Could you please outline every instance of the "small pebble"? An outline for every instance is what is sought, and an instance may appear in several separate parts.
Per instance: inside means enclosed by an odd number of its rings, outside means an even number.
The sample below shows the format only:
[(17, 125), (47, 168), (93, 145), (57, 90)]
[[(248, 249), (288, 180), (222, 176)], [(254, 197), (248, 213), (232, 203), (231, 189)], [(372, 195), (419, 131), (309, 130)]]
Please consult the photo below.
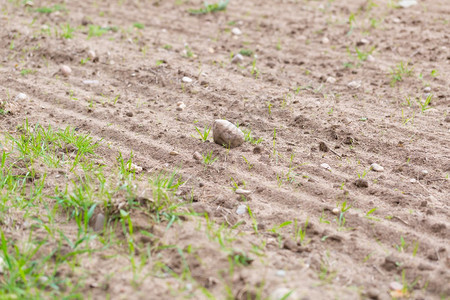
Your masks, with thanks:
[(427, 170), (423, 170), (422, 169), (421, 174), (425, 176), (428, 175), (429, 172)]
[(6, 264), (1, 256), (0, 257), (0, 274), (3, 274), (4, 273), (4, 269), (6, 266)]
[(61, 67), (60, 65), (60, 71), (63, 76), (67, 77), (71, 75), (72, 71), (70, 67), (66, 65), (62, 65)]
[(402, 0), (398, 2), (397, 5), (402, 8), (408, 8), (412, 6), (417, 5), (417, 0)]
[(369, 54), (366, 59), (368, 62), (374, 62), (375, 60), (375, 58), (370, 54)]
[(269, 299), (272, 300), (288, 300), (299, 299), (298, 294), (294, 291), (291, 289), (283, 287), (280, 287), (278, 288), (272, 292)]
[(16, 101), (22, 101), (27, 99), (27, 95), (23, 93), (19, 93), (15, 98)]
[(428, 87), (425, 87), (423, 91), (426, 93), (430, 93), (431, 91), (431, 87), (427, 86)]
[(331, 167), (326, 163), (323, 163), (319, 166), (321, 167), (330, 171), (331, 171)]
[(357, 89), (361, 86), (362, 82), (360, 81), (353, 81), (349, 83), (348, 84), (347, 86), (352, 89)]
[(88, 52), (88, 56), (91, 60), (95, 60), (97, 56), (96, 57), (96, 53), (92, 50), (89, 50)]
[(97, 80), (83, 80), (82, 83), (86, 85), (93, 86), (99, 85), (99, 81)]
[(236, 211), (237, 214), (240, 215), (245, 214), (247, 211), (248, 210), (246, 205), (239, 205)]
[(241, 189), (236, 189), (235, 193), (237, 194), (244, 195), (248, 195), (252, 193), (252, 191)]
[(244, 59), (244, 57), (240, 54), (239, 53), (235, 55), (234, 56), (231, 61), (231, 62), (235, 64), (239, 64), (243, 63)]
[(355, 181), (355, 185), (359, 188), (368, 188), (369, 185), (367, 180), (361, 179), (362, 178), (358, 179)]
[(360, 44), (365, 45), (369, 44), (370, 42), (370, 41), (364, 38), (363, 37), (360, 41)]
[(332, 212), (334, 215), (338, 215), (340, 212), (341, 211), (337, 208), (333, 208)]
[(235, 35), (241, 35), (242, 33), (242, 31), (238, 28), (234, 27), (236, 28), (233, 28), (231, 32)]
[(190, 78), (185, 76), (185, 77), (182, 78), (182, 81), (185, 83), (191, 83), (193, 80)]
[(384, 170), (384, 168), (380, 165), (376, 163), (372, 163), (374, 164), (371, 164), (371, 169), (374, 171), (379, 172), (383, 172)]
[(126, 112), (126, 116), (129, 117), (133, 117), (133, 113), (131, 112)]
[(320, 142), (319, 145), (319, 150), (323, 152), (327, 152), (329, 151), (329, 147), (323, 142)]
[(96, 217), (94, 227), (94, 231), (98, 232), (102, 231), (104, 226), (105, 220), (105, 216), (101, 213), (99, 213)]
[(411, 178), (410, 181), (410, 183), (416, 183), (417, 180), (415, 178)]
[(326, 84), (327, 83), (333, 84), (336, 83), (336, 79), (335, 78), (330, 76), (330, 78), (329, 76), (326, 80)]
[(130, 168), (129, 170), (132, 171), (134, 170), (136, 174), (137, 173), (142, 172), (143, 170), (143, 168), (133, 163), (131, 163)]
[(323, 37), (321, 42), (323, 43), (321, 44), (328, 44), (330, 42), (328, 38), (327, 37)]
[(277, 270), (276, 273), (277, 276), (280, 277), (285, 277), (286, 275), (286, 271), (284, 270)]
[(186, 107), (186, 106), (183, 102), (179, 102), (178, 101), (176, 110), (181, 111), (183, 111)]
[(402, 21), (398, 18), (394, 18), (392, 19), (393, 23), (399, 23)]
[(194, 152), (193, 157), (194, 159), (199, 161), (203, 159), (202, 155), (198, 152)]
[(179, 155), (179, 152), (175, 151), (171, 151), (169, 154), (172, 156), (176, 156)]
[(390, 283), (389, 286), (391, 290), (401, 290), (403, 289), (403, 285), (401, 283), (394, 281)]

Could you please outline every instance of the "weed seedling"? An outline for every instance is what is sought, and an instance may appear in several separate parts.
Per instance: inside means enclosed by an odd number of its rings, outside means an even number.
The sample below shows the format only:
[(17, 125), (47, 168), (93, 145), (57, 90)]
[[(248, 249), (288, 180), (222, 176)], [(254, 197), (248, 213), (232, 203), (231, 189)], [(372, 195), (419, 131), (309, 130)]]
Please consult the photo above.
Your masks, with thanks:
[(203, 162), (205, 166), (205, 169), (209, 166), (213, 164), (216, 160), (218, 160), (217, 156), (216, 158), (213, 158), (212, 156), (212, 152), (214, 151), (209, 151), (206, 155), (202, 155), (203, 159)]
[(211, 130), (211, 127), (207, 126), (203, 129), (203, 133), (198, 127), (195, 126), (195, 128), (197, 132), (200, 137), (200, 139), (204, 142), (206, 142), (208, 139), (209, 134)]
[(423, 103), (418, 99), (417, 98), (417, 103), (418, 103), (421, 109), (422, 114), (423, 113), (427, 110), (431, 108), (429, 105), (430, 105), (433, 95), (431, 94), (429, 94)]
[(398, 82), (403, 81), (403, 77), (406, 76), (412, 76), (413, 68), (414, 67), (409, 67), (409, 63), (400, 62), (395, 68), (390, 71), (391, 77), (391, 81), (390, 83), (392, 87)]
[(205, 0), (204, 6), (203, 8), (197, 9), (189, 9), (188, 12), (193, 15), (199, 15), (217, 12), (226, 10), (229, 0), (222, 0), (217, 3), (212, 4), (208, 4)]

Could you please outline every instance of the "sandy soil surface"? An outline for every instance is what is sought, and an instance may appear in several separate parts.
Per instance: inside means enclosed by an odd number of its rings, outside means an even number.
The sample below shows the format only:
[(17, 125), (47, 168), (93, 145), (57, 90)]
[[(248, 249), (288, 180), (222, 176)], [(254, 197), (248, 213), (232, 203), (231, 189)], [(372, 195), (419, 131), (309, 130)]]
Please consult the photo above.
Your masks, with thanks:
[[(424, 1), (407, 8), (398, 8), (395, 1), (293, 1), (230, 1), (225, 11), (194, 15), (189, 10), (203, 7), (202, 1), (69, 1), (58, 3), (37, 0), (30, 6), (23, 1), (3, 0), (0, 4), (0, 122), (3, 156), (0, 222), (3, 237), (0, 270), (0, 294), (9, 299), (34, 296), (40, 298), (183, 299), (384, 299), (396, 298), (445, 299), (450, 295), (449, 213), (450, 135), (450, 7), (448, 0)], [(52, 141), (39, 151), (62, 160), (52, 165), (43, 155), (30, 159), (14, 140), (35, 135), (51, 126), (52, 130), (74, 128), (73, 134), (88, 135), (98, 147), (83, 158), (83, 168), (75, 166), (81, 150), (69, 142), (57, 152)], [(213, 130), (203, 139), (199, 136), (219, 118), (237, 125), (247, 136), (242, 146), (228, 149), (213, 142)], [(180, 186), (156, 189), (158, 174), (172, 174)], [(24, 189), (13, 195), (7, 191), (5, 176), (12, 173)], [(80, 199), (82, 194), (90, 199), (91, 206), (68, 205), (65, 199)], [(40, 182), (38, 199), (31, 193)], [(120, 162), (129, 162), (127, 174)], [(88, 219), (90, 227), (79, 225)]]

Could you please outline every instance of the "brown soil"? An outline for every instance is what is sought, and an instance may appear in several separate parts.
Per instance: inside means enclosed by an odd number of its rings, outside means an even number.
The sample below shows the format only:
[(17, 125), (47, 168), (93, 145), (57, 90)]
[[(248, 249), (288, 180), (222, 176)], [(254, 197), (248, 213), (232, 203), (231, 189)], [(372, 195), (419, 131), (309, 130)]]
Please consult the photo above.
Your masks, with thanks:
[[(32, 9), (6, 1), (1, 4), (0, 31), (0, 99), (9, 99), (10, 114), (0, 116), (0, 129), (11, 133), (28, 118), (29, 123), (64, 128), (69, 125), (102, 140), (98, 159), (107, 165), (114, 165), (119, 151), (143, 169), (142, 176), (178, 169), (185, 183), (177, 195), (187, 201), (193, 193), (193, 210), (207, 212), (216, 223), (233, 225), (244, 222), (228, 234), (235, 239), (233, 246), (253, 259), (250, 265), (229, 270), (229, 254), (222, 251), (217, 240), (208, 235), (204, 218), (188, 217), (165, 231), (167, 223), (153, 225), (145, 214), (133, 214), (134, 227), (153, 231), (161, 244), (195, 248), (195, 254), (183, 258), (175, 248), (160, 251), (158, 258), (180, 275), (186, 263), (196, 283), (193, 288), (170, 274), (154, 275), (151, 260), (141, 267), (142, 276), (135, 282), (125, 253), (126, 245), (118, 245), (82, 259), (82, 273), (70, 273), (85, 284), (79, 291), (94, 298), (133, 299), (205, 298), (200, 285), (218, 298), (254, 299), (260, 290), (263, 299), (281, 287), (296, 291), (293, 299), (331, 299), (390, 298), (390, 282), (405, 280), (412, 288), (401, 296), (417, 299), (438, 299), (450, 296), (449, 200), (450, 148), (450, 47), (449, 0), (423, 1), (407, 9), (392, 8), (386, 1), (377, 1), (378, 7), (370, 7), (371, 1), (231, 1), (226, 11), (198, 16), (188, 14), (186, 9), (201, 7), (201, 1), (75, 1), (65, 3), (66, 11), (43, 14), (32, 10), (52, 3), (36, 0)], [(194, 128), (211, 126), (215, 119), (226, 119), (252, 131), (253, 136), (264, 139), (258, 146), (247, 142), (229, 151), (211, 141), (201, 142)], [(308, 220), (305, 242), (297, 244), (293, 238), (293, 224), (282, 228), (276, 234), (270, 230), (284, 222), (296, 220), (301, 224)], [(46, 34), (44, 25), (53, 28), (67, 23), (77, 28), (72, 39)], [(391, 72), (401, 61), (414, 67), (412, 74), (391, 86)], [(88, 37), (86, 24), (118, 27), (98, 37)], [(232, 64), (230, 53), (250, 48), (258, 58), (245, 57), (241, 65)], [(211, 151), (218, 160), (207, 168), (192, 157), (196, 151), (202, 154)], [(333, 209), (345, 202), (352, 207), (345, 213), (346, 224), (340, 227)], [(431, 87), (431, 109), (422, 112), (415, 98), (425, 99), (425, 86)], [(251, 193), (245, 200), (233, 192), (233, 180)], [(354, 47), (366, 52), (373, 50), (374, 61), (357, 59)], [(238, 205), (249, 205), (253, 216), (236, 214)], [(66, 232), (76, 231), (76, 227), (62, 216), (61, 225)], [(60, 65), (69, 65), (73, 71), (68, 78), (59, 73)], [(370, 171), (372, 162), (385, 167), (383, 172)], [(81, 63), (93, 49), (99, 58)], [(28, 100), (13, 101), (18, 92), (28, 94)], [(347, 87), (351, 81), (362, 81), (359, 89)], [(351, 12), (356, 14), (354, 27), (349, 34)], [(230, 30), (235, 27), (242, 29), (242, 35), (233, 35)], [(186, 103), (185, 110), (176, 110), (179, 101)], [(149, 241), (141, 235), (142, 252)], [(98, 80), (99, 84), (84, 84), (84, 80)], [(135, 22), (144, 24), (144, 29), (133, 28)], [(184, 76), (192, 78), (192, 83), (181, 82)], [(379, 20), (375, 28), (371, 26), (371, 19)], [(21, 76), (25, 68), (34, 72)], [(402, 237), (407, 245), (399, 249)], [(321, 167), (326, 162), (332, 170)]]

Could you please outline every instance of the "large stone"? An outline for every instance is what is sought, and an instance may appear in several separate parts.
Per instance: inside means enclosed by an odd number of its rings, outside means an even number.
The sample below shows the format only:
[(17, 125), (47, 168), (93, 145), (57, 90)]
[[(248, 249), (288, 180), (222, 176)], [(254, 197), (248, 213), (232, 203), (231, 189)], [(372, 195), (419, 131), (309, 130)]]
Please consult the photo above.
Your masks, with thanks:
[(215, 120), (213, 127), (213, 134), (214, 142), (225, 147), (230, 148), (234, 148), (239, 146), (244, 143), (244, 135), (242, 131), (229, 121), (225, 120)]

